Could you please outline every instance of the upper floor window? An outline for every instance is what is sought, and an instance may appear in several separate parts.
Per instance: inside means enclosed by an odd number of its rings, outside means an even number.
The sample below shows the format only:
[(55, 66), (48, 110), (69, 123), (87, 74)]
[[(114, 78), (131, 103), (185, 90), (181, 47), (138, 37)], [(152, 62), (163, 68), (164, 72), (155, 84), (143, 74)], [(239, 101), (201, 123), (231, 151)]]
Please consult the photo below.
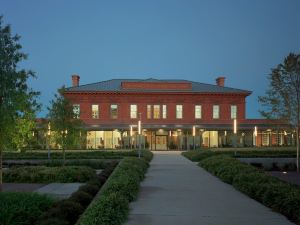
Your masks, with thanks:
[(236, 119), (237, 117), (237, 106), (235, 105), (231, 105), (231, 119)]
[(195, 119), (201, 119), (202, 117), (202, 109), (201, 105), (195, 105)]
[(183, 110), (183, 106), (181, 105), (176, 105), (176, 118), (178, 119), (182, 119), (183, 115), (183, 112), (182, 114)]
[(117, 119), (118, 117), (118, 105), (114, 104), (113, 103), (110, 107), (110, 117), (113, 119)]
[(219, 105), (213, 105), (213, 119), (219, 119), (220, 115), (219, 110), (220, 112), (220, 108)]
[(74, 118), (75, 118), (79, 119), (80, 117), (80, 105), (78, 104), (73, 104), (73, 110)]
[(147, 119), (151, 119), (152, 117), (152, 106), (151, 105), (147, 105)]
[(160, 105), (154, 105), (153, 108), (153, 118), (156, 119), (160, 119)]
[(137, 118), (137, 105), (130, 105), (130, 118), (134, 119)]
[(93, 104), (92, 107), (92, 118), (94, 119), (98, 119), (99, 117), (99, 105), (95, 104)]
[(166, 105), (162, 105), (162, 118), (165, 119), (167, 118), (167, 106)]

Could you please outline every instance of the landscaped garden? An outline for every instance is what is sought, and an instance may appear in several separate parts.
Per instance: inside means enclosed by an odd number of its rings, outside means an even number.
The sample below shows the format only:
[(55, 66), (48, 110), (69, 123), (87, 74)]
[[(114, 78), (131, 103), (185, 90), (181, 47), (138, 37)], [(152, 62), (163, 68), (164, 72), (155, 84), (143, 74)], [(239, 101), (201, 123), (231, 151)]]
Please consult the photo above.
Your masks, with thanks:
[(257, 163), (253, 165), (244, 163), (240, 161), (243, 157), (249, 157), (253, 158), (257, 157), (264, 158), (262, 157), (269, 158), (295, 157), (295, 149), (279, 149), (281, 150), (261, 149), (252, 151), (239, 149), (232, 149), (225, 151), (207, 150), (192, 151), (181, 153), (190, 160), (200, 162), (197, 164), (209, 172), (218, 177), (223, 181), (234, 186), (238, 190), (246, 194), (250, 197), (260, 202), (276, 211), (281, 213), (298, 224), (300, 224), (300, 187), (281, 180), (273, 176), (271, 176), (269, 172), (265, 171), (263, 166), (257, 167)]
[[(26, 153), (5, 153), (5, 159), (4, 164), (6, 167), (3, 174), (3, 178), (4, 182), (12, 183), (67, 183), (78, 182), (82, 183), (78, 190), (74, 192), (66, 199), (57, 199), (50, 195), (44, 195), (32, 192), (8, 192), (4, 190), (0, 195), (0, 225), (21, 225), (34, 224), (38, 225), (103, 224), (107, 225), (112, 224), (116, 225), (121, 224), (126, 220), (129, 210), (129, 202), (135, 199), (139, 189), (139, 185), (142, 180), (152, 158), (152, 153), (144, 150), (140, 159), (137, 151), (120, 151), (70, 152), (66, 152), (67, 159), (62, 166), (61, 153), (54, 153), (51, 160), (47, 160), (47, 154), (42, 152)], [(102, 172), (96, 174), (96, 170)], [(6, 159), (14, 159), (10, 161)]]

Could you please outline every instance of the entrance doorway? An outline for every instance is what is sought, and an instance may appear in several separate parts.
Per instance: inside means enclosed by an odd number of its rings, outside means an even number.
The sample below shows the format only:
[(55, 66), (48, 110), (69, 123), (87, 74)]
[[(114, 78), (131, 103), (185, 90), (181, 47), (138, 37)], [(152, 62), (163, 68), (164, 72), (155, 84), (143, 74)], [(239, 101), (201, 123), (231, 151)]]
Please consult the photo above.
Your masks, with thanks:
[(167, 136), (155, 136), (155, 142), (156, 148), (154, 149), (159, 150), (167, 150)]

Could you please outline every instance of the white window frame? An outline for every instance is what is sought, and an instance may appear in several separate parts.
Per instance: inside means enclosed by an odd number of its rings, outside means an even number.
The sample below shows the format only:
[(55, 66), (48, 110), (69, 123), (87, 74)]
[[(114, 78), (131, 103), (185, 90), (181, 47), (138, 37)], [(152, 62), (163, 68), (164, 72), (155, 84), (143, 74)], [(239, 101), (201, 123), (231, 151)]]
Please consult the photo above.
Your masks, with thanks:
[(130, 107), (130, 118), (132, 119), (136, 119), (137, 117), (137, 105), (135, 104), (131, 104)]
[(219, 119), (220, 117), (220, 106), (218, 105), (213, 105), (213, 119)]
[(79, 119), (80, 117), (80, 104), (73, 104), (73, 110), (74, 118)]
[(176, 105), (176, 119), (182, 119), (183, 117), (183, 105)]
[(237, 105), (231, 105), (231, 119), (237, 119)]
[(92, 118), (95, 119), (99, 119), (99, 105), (97, 104), (92, 104), (91, 109), (92, 107)]
[(147, 105), (147, 119), (152, 119), (152, 105)]
[(162, 118), (165, 119), (167, 118), (167, 105), (162, 105)]
[(202, 117), (202, 106), (200, 105), (195, 105), (195, 119), (201, 119)]
[[(160, 105), (153, 105), (153, 119), (160, 119), (161, 117), (161, 109)], [(159, 116), (156, 116), (155, 111), (156, 113), (155, 109), (158, 109), (158, 114), (157, 115)]]
[[(113, 119), (117, 119), (118, 117), (118, 105), (116, 104), (111, 104), (110, 107), (110, 118)], [(113, 111), (113, 110), (112, 106), (116, 106), (115, 110), (116, 108), (116, 117), (114, 118), (112, 113)]]

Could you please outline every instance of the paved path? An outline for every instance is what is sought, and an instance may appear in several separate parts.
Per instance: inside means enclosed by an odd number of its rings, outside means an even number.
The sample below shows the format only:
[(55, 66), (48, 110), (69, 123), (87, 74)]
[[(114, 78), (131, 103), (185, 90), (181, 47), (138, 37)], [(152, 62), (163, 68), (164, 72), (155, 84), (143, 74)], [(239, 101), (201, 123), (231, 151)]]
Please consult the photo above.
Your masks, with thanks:
[(243, 194), (237, 191), (230, 185), (224, 183), (201, 168), (194, 163), (184, 158), (177, 152), (154, 152), (154, 157), (145, 179), (142, 183), (140, 192), (137, 201), (130, 204), (131, 209), (129, 219), (126, 225), (193, 225), (277, 225), (292, 225), (285, 217), (277, 213), (273, 212), (268, 208)]
[(85, 183), (51, 183), (49, 184), (44, 186), (36, 190), (35, 192), (42, 194), (46, 194), (58, 199), (65, 199), (70, 197), (73, 192), (77, 191), (80, 186), (84, 184)]

